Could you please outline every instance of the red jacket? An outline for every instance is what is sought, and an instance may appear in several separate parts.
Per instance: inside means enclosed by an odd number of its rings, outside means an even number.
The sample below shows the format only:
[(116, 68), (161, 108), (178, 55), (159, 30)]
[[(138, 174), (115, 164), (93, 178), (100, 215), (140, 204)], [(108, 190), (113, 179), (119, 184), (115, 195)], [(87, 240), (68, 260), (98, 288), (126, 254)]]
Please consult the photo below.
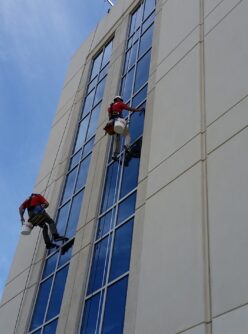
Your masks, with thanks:
[(128, 105), (120, 101), (119, 101), (117, 102), (116, 102), (112, 104), (111, 105), (108, 109), (109, 118), (122, 117), (122, 111), (128, 108)]
[(45, 206), (47, 206), (49, 205), (48, 201), (41, 195), (39, 194), (33, 194), (21, 204), (20, 208), (22, 208), (24, 210), (41, 204), (45, 204)]

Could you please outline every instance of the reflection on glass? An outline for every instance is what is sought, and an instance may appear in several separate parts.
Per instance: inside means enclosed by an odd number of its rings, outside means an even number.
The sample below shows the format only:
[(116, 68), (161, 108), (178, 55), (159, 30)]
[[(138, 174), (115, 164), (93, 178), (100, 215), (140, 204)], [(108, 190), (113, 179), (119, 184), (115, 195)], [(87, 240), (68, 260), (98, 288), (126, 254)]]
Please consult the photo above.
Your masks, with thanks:
[(100, 69), (102, 58), (103, 53), (102, 51), (94, 61), (92, 68), (91, 76), (91, 80), (97, 75)]
[(155, 9), (156, 1), (157, 0), (146, 0), (145, 3), (144, 15), (144, 19)]
[(104, 316), (102, 334), (123, 334), (123, 328), (125, 312), (126, 297), (128, 281), (126, 277), (109, 287), (107, 293), (105, 309)]
[(65, 267), (57, 272), (54, 283), (51, 296), (47, 314), (46, 319), (47, 320), (48, 320), (54, 317), (59, 314), (65, 285), (69, 266), (68, 265)]
[(117, 179), (118, 168), (118, 164), (112, 163), (108, 168), (108, 169), (105, 182), (104, 194), (103, 196), (101, 212), (103, 212), (107, 210), (114, 202), (116, 199), (116, 195), (117, 195), (116, 191)]
[(134, 214), (136, 201), (136, 192), (130, 196), (120, 203), (119, 205), (117, 219), (117, 224), (121, 223), (122, 222), (126, 219), (133, 214)]
[(82, 161), (79, 168), (78, 178), (77, 180), (75, 192), (76, 192), (85, 185), (88, 173), (89, 166), (91, 158), (91, 155), (90, 155)]
[(107, 64), (101, 71), (99, 75), (99, 81), (100, 81), (107, 75), (109, 67), (109, 64)]
[(56, 265), (58, 256), (58, 252), (56, 252), (56, 253), (47, 259), (43, 273), (42, 278), (44, 278), (48, 276), (54, 272), (55, 270)]
[(103, 68), (109, 61), (111, 56), (112, 50), (112, 46), (113, 42), (111, 41), (106, 47), (104, 51), (104, 54), (101, 68)]
[(94, 253), (92, 262), (91, 269), (90, 277), (88, 287), (88, 291), (87, 293), (88, 295), (102, 287), (105, 284), (107, 271), (106, 269), (109, 261), (109, 254), (111, 242), (111, 237), (113, 236), (108, 236), (96, 244), (95, 245)]
[(132, 220), (127, 223), (126, 223), (116, 230), (114, 242), (113, 252), (112, 256), (110, 273), (109, 280), (109, 282), (122, 275), (128, 271), (129, 269), (130, 258), (131, 252), (132, 234), (133, 230), (133, 220)]
[(98, 78), (97, 77), (93, 80), (91, 80), (93, 81), (89, 84), (87, 92), (88, 94), (94, 87), (95, 89), (96, 83), (97, 85)]
[(85, 140), (86, 134), (87, 129), (89, 121), (89, 114), (80, 124), (79, 129), (75, 146), (74, 152), (78, 150), (83, 144)]
[(88, 141), (86, 145), (85, 143), (83, 154), (83, 158), (87, 156), (92, 150), (93, 149), (94, 141), (95, 137), (93, 137), (89, 142)]
[(99, 115), (101, 110), (101, 103), (94, 108), (91, 114), (91, 117), (87, 134), (87, 136), (86, 140), (90, 139), (94, 134), (95, 134), (98, 122)]
[(98, 333), (100, 321), (99, 320), (99, 314), (101, 314), (103, 296), (99, 293), (86, 301), (85, 305), (83, 318), (81, 330), (80, 334), (94, 334)]
[(131, 159), (128, 165), (124, 167), (122, 182), (121, 191), (121, 198), (124, 196), (137, 186), (138, 177), (139, 171), (139, 165), (140, 159)]
[(148, 50), (152, 45), (152, 41), (153, 29), (154, 25), (152, 25), (142, 36), (140, 40), (139, 56), (140, 56)]
[(56, 318), (56, 320), (50, 323), (44, 327), (43, 334), (56, 334), (57, 323), (58, 321)]
[(142, 28), (142, 34), (151, 24), (152, 23), (154, 22), (155, 14), (155, 12), (148, 17), (150, 18), (146, 18), (148, 19), (143, 23)]
[(80, 149), (71, 159), (69, 170), (70, 170), (77, 165), (80, 160), (82, 150)]
[(72, 195), (74, 190), (75, 180), (77, 172), (77, 168), (76, 168), (70, 172), (67, 176), (65, 184), (63, 197), (61, 203), (63, 203)]
[(131, 95), (133, 82), (134, 72), (134, 67), (131, 71), (130, 70), (124, 79), (123, 78), (122, 85), (121, 94), (125, 102), (129, 100)]
[(150, 60), (151, 52), (149, 51), (137, 64), (136, 76), (135, 80), (135, 84), (134, 91), (136, 91), (148, 80), (149, 74)]
[(140, 103), (144, 101), (146, 99), (147, 93), (147, 88), (148, 86), (147, 85), (143, 87), (134, 97), (132, 101), (132, 106), (136, 108), (140, 105)]
[(103, 96), (105, 84), (106, 78), (102, 80), (98, 85), (96, 91), (96, 93), (94, 101), (94, 106), (99, 103)]
[(86, 98), (84, 104), (83, 110), (82, 112), (82, 116), (81, 116), (82, 118), (86, 116), (90, 111), (92, 106), (95, 90), (93, 90)]
[(133, 113), (131, 116), (130, 126), (129, 129), (132, 140), (132, 143), (139, 137), (141, 136), (143, 132), (144, 122), (144, 113)]
[(57, 229), (59, 234), (64, 235), (65, 233), (66, 226), (69, 210), (70, 202), (67, 203), (67, 204), (62, 207), (59, 211), (57, 218)]
[(84, 192), (84, 190), (83, 190), (77, 194), (73, 199), (72, 205), (69, 217), (68, 224), (66, 232), (66, 236), (70, 239), (73, 235), (74, 236), (78, 223), (79, 216), (81, 207), (82, 200)]
[(30, 331), (40, 326), (43, 322), (44, 317), (46, 309), (48, 299), (50, 291), (52, 280), (52, 278), (49, 278), (49, 279), (42, 283), (40, 285), (39, 291), (35, 307), (33, 314), (32, 320), (30, 328)]
[(99, 219), (98, 226), (97, 235), (96, 239), (98, 239), (108, 232), (109, 232), (110, 228), (113, 228), (114, 224), (115, 214), (115, 209), (111, 210), (109, 212)]

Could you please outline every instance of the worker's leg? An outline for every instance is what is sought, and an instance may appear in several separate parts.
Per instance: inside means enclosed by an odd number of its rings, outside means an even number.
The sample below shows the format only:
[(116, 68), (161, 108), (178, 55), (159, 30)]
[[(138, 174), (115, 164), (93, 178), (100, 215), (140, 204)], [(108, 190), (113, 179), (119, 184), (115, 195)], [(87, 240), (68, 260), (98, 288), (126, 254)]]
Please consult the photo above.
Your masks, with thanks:
[(65, 241), (69, 240), (68, 238), (64, 236), (60, 236), (58, 233), (55, 222), (54, 221), (46, 212), (44, 213), (46, 216), (46, 222), (49, 226), (49, 228), (54, 240), (57, 241)]
[(123, 134), (125, 137), (125, 144), (124, 144), (126, 149), (129, 150), (130, 150), (131, 137), (130, 134), (128, 127), (126, 126), (124, 130)]
[(118, 159), (118, 157), (117, 157), (120, 152), (120, 135), (116, 134), (114, 136), (113, 148), (113, 152), (112, 159), (115, 161), (119, 160)]
[(46, 224), (44, 222), (43, 227), (40, 226), (42, 229), (43, 236), (45, 244), (48, 246), (52, 243), (51, 242), (48, 232), (48, 228)]

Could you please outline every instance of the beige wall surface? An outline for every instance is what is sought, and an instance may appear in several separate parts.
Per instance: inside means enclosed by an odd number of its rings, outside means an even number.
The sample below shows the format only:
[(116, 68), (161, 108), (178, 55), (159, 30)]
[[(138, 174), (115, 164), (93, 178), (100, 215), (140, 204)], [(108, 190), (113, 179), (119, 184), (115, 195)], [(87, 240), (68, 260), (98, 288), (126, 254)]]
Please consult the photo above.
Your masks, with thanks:
[[(248, 250), (247, 236), (248, 230), (247, 218), (248, 160), (247, 155), (248, 129), (248, 46), (247, 42), (248, 20), (248, 1), (242, 0), (159, 0), (157, 4), (151, 67), (137, 200), (124, 330), (124, 334), (246, 334), (248, 326), (248, 295), (247, 291), (248, 271), (246, 261)], [(103, 111), (118, 91), (130, 10), (138, 4), (137, 0), (119, 0), (104, 20), (100, 22), (72, 59), (67, 75), (53, 124), (45, 155), (35, 187), (36, 191), (45, 191), (51, 202), (51, 215), (55, 212), (67, 166), (92, 58), (111, 37), (115, 36), (112, 55), (103, 103)], [(79, 220), (57, 334), (77, 334), (81, 315), (104, 171), (108, 140), (101, 132), (107, 113), (101, 112), (84, 201)], [(4, 334), (25, 334), (44, 260), (44, 246), (36, 229), (28, 242), (22, 237), (11, 269), (0, 309), (0, 324)]]

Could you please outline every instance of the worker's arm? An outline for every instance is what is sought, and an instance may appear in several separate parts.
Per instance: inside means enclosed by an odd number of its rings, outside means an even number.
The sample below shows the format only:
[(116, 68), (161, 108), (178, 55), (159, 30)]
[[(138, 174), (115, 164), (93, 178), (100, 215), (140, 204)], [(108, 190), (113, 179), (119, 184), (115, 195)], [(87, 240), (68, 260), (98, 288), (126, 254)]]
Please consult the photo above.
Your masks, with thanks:
[(19, 212), (22, 224), (23, 222), (24, 224), (25, 218), (24, 220), (24, 215), (25, 209), (23, 205), (22, 204), (19, 208)]
[(144, 108), (138, 109), (127, 106), (126, 110), (136, 112), (143, 112), (144, 110)]

